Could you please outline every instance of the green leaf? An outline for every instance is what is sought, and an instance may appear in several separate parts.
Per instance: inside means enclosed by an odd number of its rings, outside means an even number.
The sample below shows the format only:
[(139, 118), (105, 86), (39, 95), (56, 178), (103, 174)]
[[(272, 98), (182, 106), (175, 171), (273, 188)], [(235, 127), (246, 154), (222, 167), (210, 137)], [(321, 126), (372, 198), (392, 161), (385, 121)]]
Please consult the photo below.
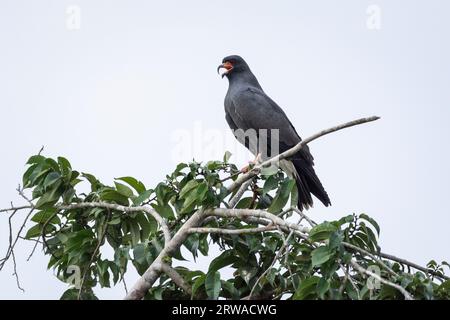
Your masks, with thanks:
[(97, 268), (98, 272), (99, 280), (101, 287), (110, 287), (110, 283), (109, 278), (110, 277), (108, 269), (109, 265), (109, 264), (108, 260), (100, 260), (100, 258), (97, 262)]
[(176, 168), (174, 172), (174, 173), (176, 177), (178, 173), (179, 175), (180, 171), (181, 171), (185, 168), (189, 166), (185, 163), (179, 163)]
[(64, 177), (71, 178), (72, 168), (70, 163), (66, 158), (62, 157), (58, 157), (57, 160), (59, 165), (61, 169), (61, 172)]
[(218, 161), (209, 161), (206, 165), (207, 169), (212, 170), (216, 170), (223, 166), (222, 162)]
[(236, 289), (234, 285), (231, 281), (221, 281), (221, 284), (222, 288), (224, 291), (229, 293), (229, 298), (233, 299), (234, 300), (238, 300), (240, 299), (240, 295), (239, 290)]
[(168, 205), (163, 206), (155, 204), (151, 204), (151, 205), (156, 211), (158, 213), (163, 217), (169, 219), (174, 218), (174, 214), (171, 206), (167, 204)]
[(208, 192), (208, 186), (206, 182), (202, 182), (197, 188), (196, 191), (197, 199), (200, 203), (201, 202), (203, 201), (205, 197), (207, 192)]
[(56, 182), (51, 190), (46, 192), (45, 194), (40, 197), (35, 207), (38, 209), (42, 209), (45, 205), (49, 204), (53, 204), (57, 202), (57, 201), (61, 195), (62, 194), (60, 189), (61, 181), (57, 181), (59, 182)]
[(244, 197), (246, 198), (242, 198), (238, 203), (235, 208), (238, 209), (245, 209), (250, 208), (251, 205), (253, 201), (253, 198), (251, 197)]
[(141, 243), (138, 243), (133, 249), (133, 256), (134, 260), (140, 264), (142, 264), (146, 262), (146, 254), (145, 245)]
[(138, 213), (135, 218), (136, 220), (139, 224), (141, 231), (141, 241), (143, 241), (147, 240), (151, 232), (157, 230), (157, 226), (155, 221), (153, 217), (149, 220), (147, 218), (146, 214), (142, 213)]
[(133, 191), (127, 186), (117, 182), (114, 182), (115, 185), (118, 192), (122, 195), (128, 198), (133, 198), (134, 196)]
[(211, 261), (210, 265), (209, 266), (208, 273), (211, 273), (216, 271), (224, 267), (232, 264), (238, 259), (232, 250), (228, 250), (226, 251), (225, 251), (220, 255)]
[(269, 176), (265, 182), (263, 187), (263, 191), (262, 193), (263, 195), (268, 193), (268, 192), (277, 188), (278, 186), (278, 180), (275, 174), (271, 176)]
[(143, 202), (147, 200), (154, 191), (155, 190), (150, 189), (149, 190), (145, 190), (145, 191), (139, 194), (139, 196), (134, 199), (133, 202), (134, 205), (139, 205), (143, 203)]
[(284, 207), (286, 204), (288, 200), (293, 187), (295, 186), (295, 181), (290, 179), (289, 179), (282, 182), (277, 194), (268, 210), (269, 212), (273, 213), (277, 213), (281, 211)]
[(312, 298), (315, 296), (317, 284), (320, 280), (320, 277), (316, 276), (312, 276), (312, 277), (306, 279), (302, 281), (301, 282), (294, 295), (293, 294), (293, 299), (296, 300), (303, 300)]
[(317, 284), (316, 291), (320, 298), (323, 299), (325, 294), (330, 288), (330, 283), (326, 278), (322, 277)]
[(133, 219), (128, 220), (130, 228), (132, 244), (134, 247), (138, 242), (139, 244), (141, 236), (140, 232), (140, 228), (139, 225), (137, 221)]
[(205, 288), (207, 295), (210, 299), (216, 300), (219, 296), (220, 290), (221, 290), (221, 286), (220, 273), (217, 271), (209, 273), (206, 275), (205, 284)]
[(361, 214), (359, 217), (367, 221), (376, 229), (378, 236), (380, 235), (380, 228), (377, 222), (372, 218), (365, 214)]
[(46, 166), (47, 165), (55, 171), (59, 173), (61, 173), (60, 168), (58, 164), (54, 159), (50, 158), (46, 158), (44, 162), (45, 162)]
[(43, 224), (47, 222), (47, 220), (51, 218), (52, 219), (48, 222), (51, 224), (59, 224), (60, 222), (60, 220), (56, 214), (55, 216), (55, 210), (45, 210), (37, 212), (34, 216), (33, 216), (31, 220), (37, 223), (39, 223)]
[(120, 219), (122, 218), (118, 217), (116, 218), (115, 218), (108, 222), (109, 225), (116, 225), (120, 224), (122, 220)]
[(116, 284), (117, 284), (118, 281), (120, 276), (120, 269), (118, 265), (116, 265), (114, 261), (109, 261), (109, 267), (113, 275), (113, 283)]
[(312, 262), (312, 267), (318, 266), (328, 261), (333, 254), (333, 252), (331, 252), (327, 246), (323, 246), (317, 248), (313, 250), (311, 254)]
[(38, 165), (39, 164), (34, 164), (28, 168), (23, 175), (22, 179), (22, 183), (25, 188), (30, 186), (30, 178), (32, 174)]
[(57, 172), (49, 172), (44, 180), (43, 185), (44, 190), (46, 190), (50, 187), (54, 185), (60, 178), (60, 174)]
[(446, 281), (440, 284), (437, 290), (446, 292), (450, 293), (450, 280), (446, 280)]
[(72, 200), (76, 193), (74, 188), (72, 187), (68, 187), (70, 188), (66, 189), (62, 195), (63, 199), (63, 201), (65, 204), (69, 204)]
[(140, 194), (146, 191), (146, 188), (144, 184), (133, 177), (127, 176), (128, 177), (124, 177), (116, 178), (116, 180), (120, 180), (127, 183), (129, 185), (136, 190), (138, 194)]
[(194, 260), (195, 260), (198, 255), (197, 252), (199, 244), (199, 235), (197, 234), (192, 234), (188, 236), (184, 243), (184, 246), (192, 253)]
[(33, 171), (30, 176), (28, 186), (33, 186), (39, 184), (44, 177), (50, 172), (50, 169), (49, 168), (45, 168), (41, 165), (38, 165)]
[(312, 228), (309, 235), (309, 239), (314, 242), (323, 240), (328, 239), (333, 232), (337, 231), (337, 227), (333, 224), (329, 222), (324, 222), (322, 223), (317, 225)]
[(60, 298), (60, 300), (78, 300), (79, 289), (72, 288), (65, 291)]
[(129, 205), (129, 201), (128, 198), (117, 191), (109, 189), (104, 191), (100, 193), (101, 200), (103, 200), (109, 202), (115, 202), (115, 203), (127, 206)]
[(35, 237), (39, 237), (41, 235), (43, 226), (42, 224), (36, 224), (28, 230), (25, 236), (26, 239), (30, 239)]
[(94, 176), (92, 174), (86, 173), (82, 173), (82, 177), (86, 178), (91, 185), (91, 190), (94, 192), (98, 190), (102, 185), (98, 179)]
[(179, 194), (179, 196), (182, 200), (186, 195), (186, 194), (192, 190), (193, 189), (197, 187), (199, 183), (195, 180), (191, 180), (186, 183), (186, 184), (182, 189)]
[(339, 247), (341, 244), (344, 238), (343, 234), (340, 232), (337, 231), (332, 233), (329, 239), (329, 245), (328, 245), (331, 250)]
[(40, 155), (34, 155), (30, 157), (26, 163), (27, 164), (40, 164), (44, 162), (46, 158), (44, 156)]
[(229, 160), (232, 155), (232, 153), (228, 151), (226, 151), (223, 157), (223, 161), (224, 163), (228, 163)]
[(185, 213), (190, 211), (193, 209), (198, 198), (197, 194), (195, 189), (189, 193), (184, 202), (183, 205), (181, 212), (181, 213)]
[[(66, 290), (60, 298), (60, 300), (78, 300), (79, 289), (73, 288)], [(83, 300), (98, 300), (98, 299), (92, 291), (92, 289), (88, 289), (90, 290), (83, 290), (81, 296), (79, 297)]]
[(195, 281), (192, 287), (192, 293), (191, 298), (193, 298), (197, 292), (200, 287), (205, 284), (206, 275), (204, 274), (200, 276), (195, 280)]

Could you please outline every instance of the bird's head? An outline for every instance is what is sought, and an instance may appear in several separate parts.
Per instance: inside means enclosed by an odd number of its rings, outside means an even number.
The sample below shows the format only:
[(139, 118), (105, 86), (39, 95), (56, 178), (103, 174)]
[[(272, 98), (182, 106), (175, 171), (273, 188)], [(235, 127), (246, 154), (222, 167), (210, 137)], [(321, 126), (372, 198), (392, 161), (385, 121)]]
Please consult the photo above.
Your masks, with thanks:
[(229, 78), (231, 74), (236, 74), (247, 71), (251, 71), (249, 67), (243, 58), (237, 55), (232, 55), (224, 58), (223, 58), (222, 62), (223, 63), (218, 66), (217, 71), (219, 74), (221, 69), (227, 69), (221, 74), (222, 78), (226, 76)]

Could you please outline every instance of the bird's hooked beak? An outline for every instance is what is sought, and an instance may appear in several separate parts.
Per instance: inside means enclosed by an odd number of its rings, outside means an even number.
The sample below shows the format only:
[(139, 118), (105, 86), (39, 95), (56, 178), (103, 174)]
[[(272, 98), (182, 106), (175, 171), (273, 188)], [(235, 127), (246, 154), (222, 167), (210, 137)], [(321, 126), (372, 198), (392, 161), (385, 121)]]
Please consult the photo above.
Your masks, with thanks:
[(223, 68), (227, 70), (221, 74), (221, 76), (222, 78), (230, 72), (233, 69), (233, 65), (229, 62), (227, 61), (218, 66), (217, 71), (219, 74), (221, 69)]

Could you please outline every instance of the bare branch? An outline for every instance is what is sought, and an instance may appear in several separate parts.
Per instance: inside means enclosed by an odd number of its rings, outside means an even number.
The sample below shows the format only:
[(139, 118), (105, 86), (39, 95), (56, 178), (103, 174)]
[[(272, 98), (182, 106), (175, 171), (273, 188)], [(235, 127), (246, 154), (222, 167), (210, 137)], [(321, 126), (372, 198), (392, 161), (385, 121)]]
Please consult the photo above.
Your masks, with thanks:
[(309, 223), (311, 227), (313, 227), (318, 224), (311, 219), (305, 214), (302, 211), (295, 207), (293, 207), (290, 209), (294, 211), (298, 214), (303, 218)]
[(19, 184), (17, 189), (16, 189), (21, 197), (26, 200), (29, 204), (31, 208), (34, 208), (34, 204), (32, 202), (24, 193), (23, 189)]
[(441, 278), (446, 280), (450, 280), (450, 277), (443, 275), (437, 273), (432, 270), (428, 269), (417, 264), (409, 261), (405, 259), (399, 258), (393, 255), (381, 252), (380, 251), (379, 256), (389, 260), (395, 261), (401, 264), (403, 264), (413, 268), (421, 271), (425, 273), (433, 275), (439, 278)]
[(208, 210), (206, 214), (210, 215), (224, 217), (231, 217), (244, 218), (249, 217), (264, 218), (272, 221), (273, 223), (282, 227), (287, 227), (298, 231), (302, 233), (309, 233), (309, 228), (304, 227), (297, 224), (286, 221), (273, 214), (266, 211), (261, 210), (245, 209), (225, 209), (219, 208), (217, 209)]
[(276, 230), (278, 229), (274, 226), (266, 226), (264, 227), (253, 228), (233, 229), (213, 228), (203, 227), (191, 228), (187, 231), (190, 233), (207, 233), (228, 234), (234, 234), (232, 235), (241, 234), (257, 233)]
[(325, 135), (347, 128), (365, 123), (374, 121), (380, 119), (376, 116), (371, 117), (358, 119), (321, 131), (305, 139), (292, 148), (253, 167), (250, 171), (245, 174), (238, 177), (227, 189), (232, 192), (246, 181), (259, 174), (262, 168), (271, 166), (277, 163), (281, 160), (292, 156), (298, 152), (302, 148), (309, 143)]
[(0, 209), (0, 214), (1, 212), (5, 212), (16, 211), (26, 209), (30, 209), (33, 207), (29, 205), (25, 205), (23, 206), (13, 207), (11, 206), (10, 208)]
[(236, 193), (231, 199), (228, 204), (230, 208), (234, 208), (242, 197), (244, 193), (245, 193), (252, 182), (252, 180), (250, 179), (242, 184)]
[(13, 249), (11, 252), (13, 261), (13, 265), (14, 271), (13, 275), (15, 276), (16, 280), (16, 284), (19, 289), (23, 292), (25, 292), (25, 290), (21, 287), (18, 274), (17, 271), (17, 265), (14, 252)]

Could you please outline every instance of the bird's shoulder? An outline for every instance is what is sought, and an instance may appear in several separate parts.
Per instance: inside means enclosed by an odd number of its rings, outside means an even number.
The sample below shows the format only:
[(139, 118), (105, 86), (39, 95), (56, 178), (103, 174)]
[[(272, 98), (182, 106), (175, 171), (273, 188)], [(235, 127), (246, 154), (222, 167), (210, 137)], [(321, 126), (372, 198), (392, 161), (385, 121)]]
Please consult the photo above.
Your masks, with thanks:
[(242, 110), (242, 111), (246, 110), (254, 112), (256, 107), (259, 109), (275, 108), (279, 108), (264, 92), (262, 89), (250, 86), (241, 86), (232, 90), (231, 90), (228, 96), (228, 100), (234, 107)]

